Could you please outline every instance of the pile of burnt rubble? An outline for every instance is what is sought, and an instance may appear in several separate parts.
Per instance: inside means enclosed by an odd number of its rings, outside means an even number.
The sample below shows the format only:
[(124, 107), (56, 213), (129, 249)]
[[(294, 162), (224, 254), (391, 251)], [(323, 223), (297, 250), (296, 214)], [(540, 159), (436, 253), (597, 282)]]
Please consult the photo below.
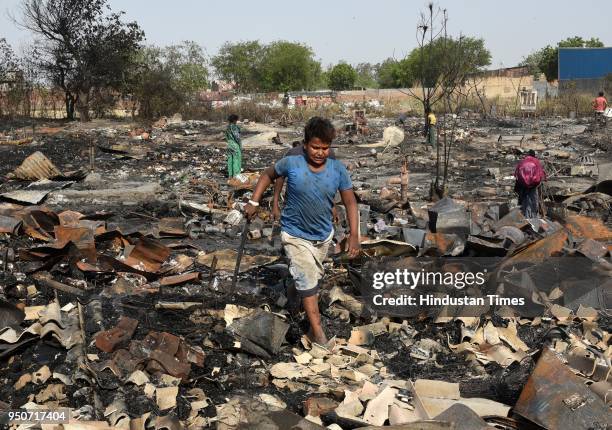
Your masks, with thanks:
[[(526, 219), (508, 199), (496, 198), (480, 201), (445, 198), (435, 203), (402, 202), (397, 192), (358, 192), (363, 255), (350, 263), (342, 257), (342, 242), (348, 227), (341, 205), (335, 238), (336, 248), (329, 259), (321, 296), (324, 327), (333, 337), (327, 345), (312, 344), (303, 335), (303, 318), (288, 311), (285, 288), (288, 272), (266, 210), (248, 226), (248, 249), (241, 262), (238, 286), (231, 288), (239, 238), (245, 222), (240, 210), (257, 176), (248, 176), (248, 182), (227, 184), (210, 191), (205, 200), (178, 200), (164, 217), (146, 212), (143, 205), (117, 211), (42, 204), (50, 189), (28, 189), (0, 204), (0, 394), (0, 410), (70, 408), (71, 422), (92, 428), (164, 429), (197, 428), (321, 428), (342, 429), (391, 427), (397, 429), (440, 429), (609, 428), (612, 402), (611, 270), (612, 232), (606, 224), (611, 196), (605, 182), (557, 202), (545, 201), (543, 218)], [(478, 315), (465, 315), (459, 308), (418, 309), (411, 315), (396, 315), (371, 306), (362, 288), (372, 270), (419, 269), (431, 264), (460, 265), (470, 261), (486, 260), (496, 288), (506, 288), (528, 301), (535, 312), (527, 317), (511, 305), (492, 306)], [(14, 171), (24, 181), (80, 182), (82, 174), (61, 171), (41, 156), (29, 160), (44, 172), (27, 178), (29, 163)], [(475, 295), (500, 292), (481, 289)], [(72, 428), (67, 424), (42, 428)], [(389, 285), (389, 294), (401, 286)]]

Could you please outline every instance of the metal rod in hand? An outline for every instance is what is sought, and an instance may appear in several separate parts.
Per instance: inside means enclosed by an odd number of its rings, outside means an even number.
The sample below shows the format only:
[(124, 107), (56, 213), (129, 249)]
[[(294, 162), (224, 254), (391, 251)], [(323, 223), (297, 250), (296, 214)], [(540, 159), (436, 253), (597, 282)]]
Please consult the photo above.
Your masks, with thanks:
[(248, 229), (250, 222), (247, 217), (247, 219), (242, 230), (240, 244), (237, 255), (236, 263), (233, 276), (231, 288), (231, 292), (232, 294), (235, 290), (237, 279), (239, 273), (240, 265), (245, 245), (246, 242)]
[(275, 219), (273, 222), (271, 230), (271, 233), (268, 239), (270, 244), (270, 245), (274, 245), (274, 241), (275, 231), (277, 227), (278, 223), (279, 222)]

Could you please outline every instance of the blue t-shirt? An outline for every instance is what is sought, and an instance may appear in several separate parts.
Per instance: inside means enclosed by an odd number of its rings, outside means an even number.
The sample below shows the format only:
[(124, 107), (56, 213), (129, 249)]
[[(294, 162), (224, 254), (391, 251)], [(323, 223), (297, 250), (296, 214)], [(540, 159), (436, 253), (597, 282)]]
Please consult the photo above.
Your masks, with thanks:
[(328, 238), (333, 228), (331, 218), (333, 202), (336, 192), (351, 189), (353, 184), (345, 167), (339, 160), (327, 158), (324, 169), (317, 173), (311, 172), (306, 159), (303, 155), (293, 155), (282, 158), (275, 165), (275, 171), (280, 176), (286, 177), (287, 189), (286, 203), (281, 216), (281, 230), (293, 236), (314, 241), (324, 240)]

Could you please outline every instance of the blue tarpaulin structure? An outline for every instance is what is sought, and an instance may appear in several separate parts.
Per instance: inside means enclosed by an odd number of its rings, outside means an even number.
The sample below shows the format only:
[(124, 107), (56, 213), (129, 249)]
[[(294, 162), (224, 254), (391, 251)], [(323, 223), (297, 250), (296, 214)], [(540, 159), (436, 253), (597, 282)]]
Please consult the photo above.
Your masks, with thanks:
[(558, 60), (558, 68), (559, 80), (597, 79), (602, 78), (609, 74), (612, 74), (612, 47), (606, 47), (602, 48), (559, 48)]

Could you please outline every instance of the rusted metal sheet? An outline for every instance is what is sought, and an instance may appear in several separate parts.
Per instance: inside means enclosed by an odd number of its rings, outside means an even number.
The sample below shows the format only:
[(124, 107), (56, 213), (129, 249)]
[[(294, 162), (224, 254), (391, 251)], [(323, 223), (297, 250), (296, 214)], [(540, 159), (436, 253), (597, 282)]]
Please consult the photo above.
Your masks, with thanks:
[(22, 215), (23, 227), (26, 234), (33, 238), (45, 241), (52, 241), (53, 237), (51, 233), (54, 231), (54, 227), (59, 224), (59, 220), (54, 213), (46, 210), (31, 210)]
[(46, 157), (40, 152), (38, 151), (26, 158), (23, 162), (13, 173), (17, 179), (26, 180), (50, 179), (55, 177), (62, 176), (62, 172)]
[[(102, 254), (98, 255), (98, 265), (95, 266), (95, 270), (84, 270), (87, 271), (92, 271), (109, 272), (118, 271), (116, 272), (135, 273), (144, 276), (147, 280), (151, 280), (155, 279), (159, 277), (157, 274), (149, 272), (145, 270), (141, 270), (128, 265), (121, 261), (112, 257)], [(84, 269), (92, 269), (92, 267), (83, 266)]]
[(106, 273), (110, 271), (98, 265), (91, 264), (84, 261), (77, 261), (76, 263), (76, 267), (80, 270), (84, 272), (101, 273)]
[(97, 260), (97, 252), (95, 244), (94, 233), (92, 229), (80, 227), (55, 226), (55, 231), (56, 243), (62, 247), (69, 242), (73, 243), (89, 263), (95, 263)]
[(138, 325), (138, 321), (124, 316), (119, 321), (116, 326), (109, 330), (98, 333), (95, 339), (95, 343), (97, 348), (105, 352), (110, 353), (119, 347), (125, 345), (132, 337)]
[(0, 233), (5, 233), (14, 234), (21, 223), (21, 220), (16, 218), (0, 215)]
[(551, 350), (545, 348), (533, 372), (527, 382), (514, 408), (514, 412), (547, 429), (553, 430), (569, 430), (593, 428), (604, 429), (612, 424), (612, 415), (604, 402), (561, 362)]
[(188, 235), (185, 229), (185, 220), (182, 218), (162, 218), (159, 223), (158, 228), (160, 236), (179, 236), (183, 237)]
[(176, 357), (180, 346), (183, 341), (178, 337), (166, 332), (158, 332), (150, 331), (142, 341), (132, 341), (129, 349), (131, 354), (136, 358), (143, 360), (150, 360), (147, 365), (147, 370), (153, 373), (160, 371), (167, 373), (173, 376), (185, 379), (191, 371), (191, 365), (187, 360), (185, 350), (182, 351), (181, 357)]
[(533, 242), (517, 251), (513, 256), (508, 259), (503, 263), (503, 267), (514, 264), (523, 262), (534, 263), (540, 262), (552, 256), (560, 254), (566, 244), (568, 237), (568, 233), (564, 230), (559, 230), (554, 233), (540, 240)]
[[(191, 365), (188, 363), (182, 362), (174, 356), (165, 353), (159, 350), (153, 350), (148, 358), (157, 363), (162, 367), (164, 372), (181, 379), (186, 379), (191, 370)], [(150, 370), (155, 370), (154, 363), (149, 362), (147, 369)]]
[(165, 277), (160, 280), (160, 285), (165, 286), (171, 286), (183, 284), (192, 281), (197, 280), (201, 277), (199, 272), (193, 272), (191, 273), (187, 273), (179, 275)]
[(170, 250), (160, 242), (152, 239), (144, 238), (140, 238), (125, 261), (126, 264), (138, 270), (154, 273), (158, 272), (164, 262), (166, 261), (170, 254)]
[(590, 239), (585, 239), (578, 247), (577, 249), (580, 253), (589, 258), (593, 259), (597, 259), (605, 256), (609, 252), (606, 246), (600, 242)]
[(449, 255), (455, 256), (461, 254), (465, 247), (465, 243), (457, 235), (453, 234), (434, 233), (428, 232), (425, 236), (423, 247), (423, 255), (436, 255), (440, 256)]
[(106, 233), (106, 224), (104, 221), (96, 220), (85, 220), (83, 219), (78, 221), (78, 224), (74, 227), (86, 228), (93, 231), (95, 236), (97, 237), (105, 233)]
[(604, 241), (612, 240), (612, 231), (604, 225), (603, 221), (590, 217), (578, 215), (574, 215), (572, 216), (568, 216), (565, 220), (565, 226), (574, 236), (589, 239)]
[(65, 226), (78, 226), (79, 220), (85, 216), (81, 213), (74, 211), (68, 210), (62, 212), (58, 214), (58, 218), (60, 222), (60, 225)]

